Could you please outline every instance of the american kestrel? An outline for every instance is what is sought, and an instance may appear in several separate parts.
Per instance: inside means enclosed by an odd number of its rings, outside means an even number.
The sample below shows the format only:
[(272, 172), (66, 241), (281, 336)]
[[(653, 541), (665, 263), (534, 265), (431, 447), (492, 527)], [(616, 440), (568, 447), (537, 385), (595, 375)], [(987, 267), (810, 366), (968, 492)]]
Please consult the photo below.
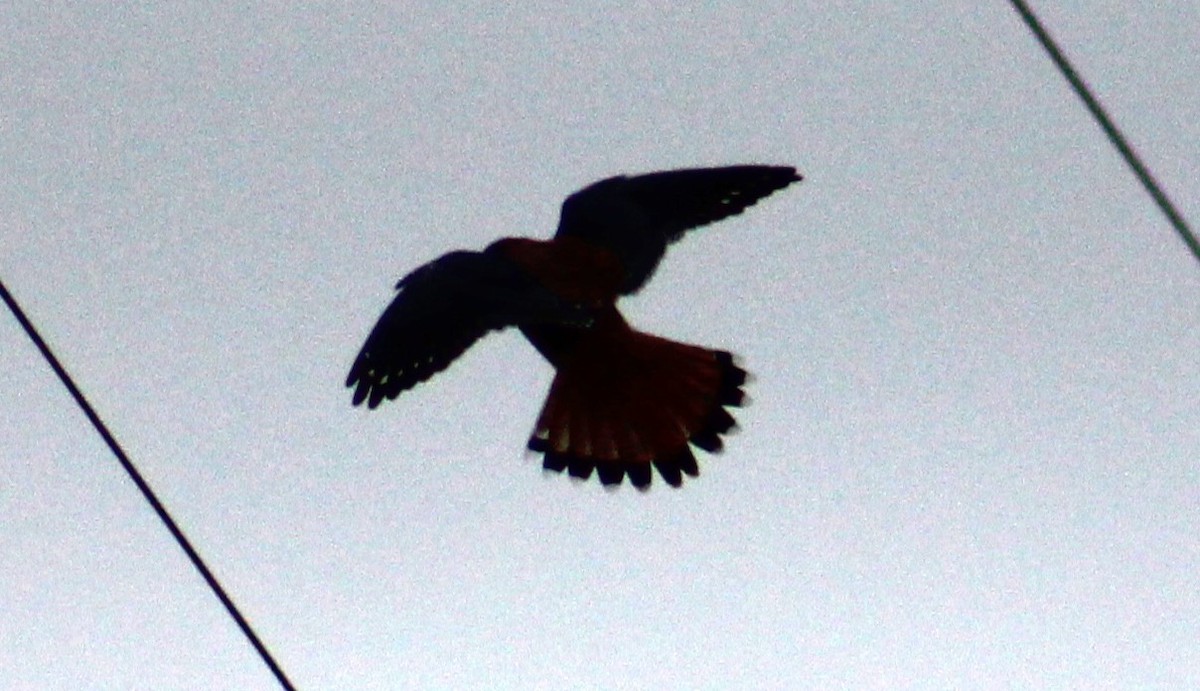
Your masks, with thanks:
[(397, 283), (398, 294), (380, 317), (351, 368), (345, 385), (354, 387), (353, 402), (373, 408), (438, 373), (486, 333), (515, 325), (557, 371), (527, 448), (543, 454), (543, 468), (586, 479), (595, 471), (603, 485), (619, 485), (626, 475), (639, 490), (650, 487), (653, 465), (668, 484), (679, 487), (685, 474), (696, 478), (699, 469), (689, 444), (713, 453), (722, 450), (722, 436), (736, 424), (726, 408), (741, 406), (746, 373), (728, 352), (675, 342), (631, 329), (615, 306), (619, 297), (637, 292), (653, 274), (668, 245), (692, 229), (732, 216), (801, 178), (792, 166), (739, 165), (727, 167), (676, 170), (603, 179), (570, 195), (563, 204), (558, 229), (552, 239), (502, 238), (480, 252), (454, 251), (418, 268)]

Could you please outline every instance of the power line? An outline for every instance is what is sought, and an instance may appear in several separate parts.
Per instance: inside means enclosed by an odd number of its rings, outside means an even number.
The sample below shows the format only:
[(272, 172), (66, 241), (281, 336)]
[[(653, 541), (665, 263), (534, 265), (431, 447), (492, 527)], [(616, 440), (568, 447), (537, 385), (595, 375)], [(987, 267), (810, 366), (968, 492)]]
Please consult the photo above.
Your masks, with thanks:
[(1088, 108), (1111, 142), (1118, 150), (1198, 261), (1200, 261), (1200, 243), (1186, 222), (1149, 171), (1136, 154), (1101, 105), (1026, 3), (1022, 0), (1011, 0), (1011, 3), (1040, 42), (1055, 64)]
[(15, 299), (0, 280), (0, 296), (65, 386), (147, 501), (214, 593), (284, 689), (291, 691), (295, 689), (281, 668), (187, 538), (82, 393), (27, 317)]

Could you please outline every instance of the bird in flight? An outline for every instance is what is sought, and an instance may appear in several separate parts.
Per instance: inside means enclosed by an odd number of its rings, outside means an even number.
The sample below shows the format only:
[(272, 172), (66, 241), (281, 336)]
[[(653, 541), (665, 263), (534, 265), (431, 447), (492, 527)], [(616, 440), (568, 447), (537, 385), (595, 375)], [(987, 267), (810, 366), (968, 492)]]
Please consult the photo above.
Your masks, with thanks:
[(527, 447), (543, 456), (543, 468), (587, 480), (595, 471), (603, 485), (621, 485), (626, 475), (639, 490), (650, 487), (653, 466), (669, 486), (680, 487), (684, 476), (699, 476), (691, 445), (712, 453), (722, 450), (722, 436), (736, 425), (727, 408), (743, 404), (746, 373), (726, 351), (675, 342), (631, 329), (615, 306), (619, 297), (637, 292), (653, 274), (668, 246), (690, 230), (737, 214), (772, 193), (802, 179), (792, 166), (741, 165), (726, 167), (675, 170), (607, 178), (571, 194), (563, 203), (558, 227), (553, 239), (502, 238), (480, 252), (454, 251), (419, 267), (398, 282), (398, 294), (380, 317), (350, 369), (345, 385), (354, 388), (352, 402), (373, 408), (437, 374), (488, 332), (515, 325), (557, 371)]

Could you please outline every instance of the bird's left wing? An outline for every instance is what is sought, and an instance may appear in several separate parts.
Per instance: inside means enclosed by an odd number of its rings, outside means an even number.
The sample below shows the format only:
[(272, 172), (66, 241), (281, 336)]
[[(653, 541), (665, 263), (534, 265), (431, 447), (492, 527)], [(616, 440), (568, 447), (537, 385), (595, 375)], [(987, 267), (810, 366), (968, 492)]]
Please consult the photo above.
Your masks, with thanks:
[(397, 284), (398, 294), (380, 317), (351, 368), (345, 384), (354, 388), (353, 405), (366, 401), (371, 409), (445, 369), (476, 341), (491, 331), (520, 324), (543, 322), (586, 324), (591, 316), (586, 308), (560, 299), (499, 252), (452, 252), (413, 271)]
[(556, 238), (572, 237), (609, 250), (617, 256), (625, 273), (620, 292), (627, 294), (637, 291), (652, 275), (669, 244), (681, 238), (686, 231), (736, 215), (772, 193), (802, 179), (792, 166), (740, 165), (727, 167), (672, 170), (627, 177), (619, 176), (599, 181), (570, 195), (563, 204)]

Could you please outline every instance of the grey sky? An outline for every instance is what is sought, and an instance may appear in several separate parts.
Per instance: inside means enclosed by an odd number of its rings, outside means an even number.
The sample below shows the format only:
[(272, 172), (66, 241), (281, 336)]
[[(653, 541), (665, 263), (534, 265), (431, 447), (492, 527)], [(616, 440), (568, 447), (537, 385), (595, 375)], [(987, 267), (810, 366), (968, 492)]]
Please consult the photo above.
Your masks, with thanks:
[[(300, 688), (1182, 688), (1200, 685), (1200, 480), (1197, 425), (1200, 270), (1006, 3), (630, 3), (469, 3), (456, 10), (401, 4), (129, 4), (122, 7), (16, 1), (0, 12), (0, 273)], [(565, 194), (612, 173), (742, 162), (796, 164), (807, 180), (672, 248), (650, 286), (621, 306), (636, 327), (682, 341), (731, 349), (755, 376), (739, 434), (681, 490), (609, 491), (543, 473), (522, 451), (552, 373), (516, 332), (489, 337), (441, 376), (373, 412), (350, 408), (344, 372), (401, 274), (443, 252), (509, 235), (549, 236)], [(0, 318), (0, 456), (8, 470), (0, 487), (0, 687), (16, 689), (270, 689), (273, 681), (10, 317)], [(1156, 4), (1040, 2), (1037, 8), (1189, 219), (1200, 220), (1200, 6), (1183, 1)]]

